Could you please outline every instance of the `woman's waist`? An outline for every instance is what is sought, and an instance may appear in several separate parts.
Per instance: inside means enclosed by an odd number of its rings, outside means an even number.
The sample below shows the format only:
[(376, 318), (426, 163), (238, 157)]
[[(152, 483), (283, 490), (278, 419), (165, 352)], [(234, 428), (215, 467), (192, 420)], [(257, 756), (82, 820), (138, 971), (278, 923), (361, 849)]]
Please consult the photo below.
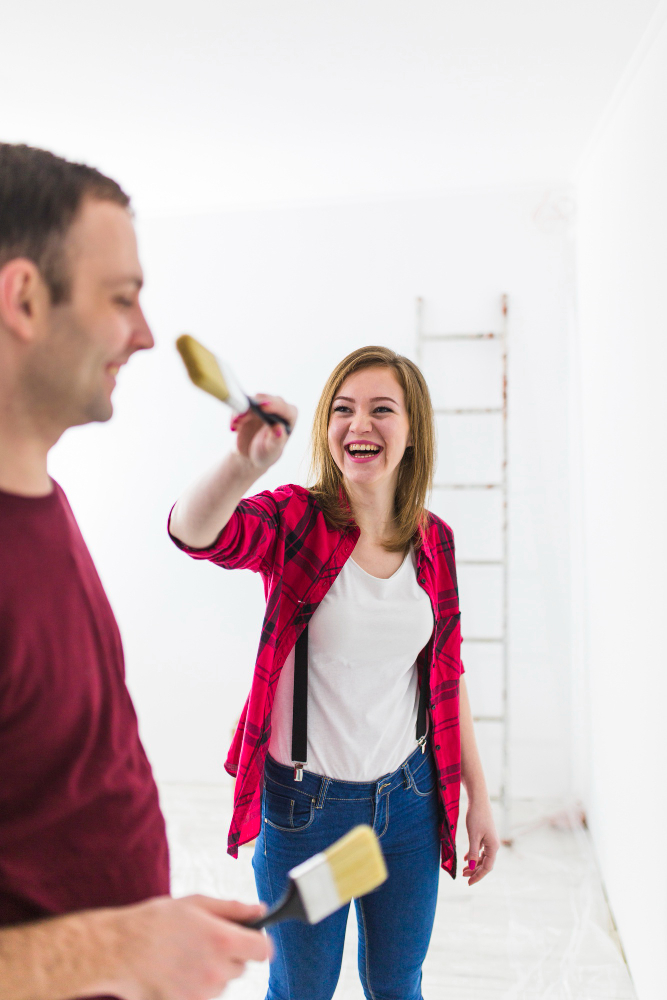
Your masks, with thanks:
[(391, 772), (382, 774), (372, 781), (355, 781), (347, 779), (335, 778), (304, 769), (301, 780), (295, 781), (293, 767), (278, 762), (268, 752), (265, 764), (265, 780), (269, 783), (275, 783), (308, 797), (317, 798), (325, 791), (328, 797), (350, 800), (372, 798), (388, 793), (395, 788), (409, 783), (409, 774), (414, 774), (425, 766), (430, 768), (435, 766), (428, 742), (422, 746), (418, 746)]

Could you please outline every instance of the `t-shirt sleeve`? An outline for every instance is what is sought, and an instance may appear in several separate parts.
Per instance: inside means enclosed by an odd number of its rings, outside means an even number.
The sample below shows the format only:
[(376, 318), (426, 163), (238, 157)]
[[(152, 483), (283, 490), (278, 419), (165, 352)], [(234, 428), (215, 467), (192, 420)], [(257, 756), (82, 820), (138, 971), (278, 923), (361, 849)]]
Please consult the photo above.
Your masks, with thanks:
[(170, 513), (168, 524), (169, 535), (176, 546), (195, 559), (210, 561), (226, 569), (248, 569), (268, 575), (272, 565), (281, 522), (281, 508), (272, 492), (266, 491), (255, 496), (242, 499), (226, 525), (211, 546), (199, 549), (188, 546), (173, 535), (169, 529)]

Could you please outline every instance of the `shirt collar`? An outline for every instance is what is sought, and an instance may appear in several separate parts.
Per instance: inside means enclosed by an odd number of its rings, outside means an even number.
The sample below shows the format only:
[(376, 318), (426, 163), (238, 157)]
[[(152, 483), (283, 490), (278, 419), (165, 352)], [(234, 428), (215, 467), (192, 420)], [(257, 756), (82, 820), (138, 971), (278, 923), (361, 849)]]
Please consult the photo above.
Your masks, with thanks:
[(419, 527), (419, 532), (421, 543), (419, 553), (423, 553), (424, 557), (431, 563), (433, 560), (433, 554), (431, 545), (429, 539), (428, 531), (422, 526)]

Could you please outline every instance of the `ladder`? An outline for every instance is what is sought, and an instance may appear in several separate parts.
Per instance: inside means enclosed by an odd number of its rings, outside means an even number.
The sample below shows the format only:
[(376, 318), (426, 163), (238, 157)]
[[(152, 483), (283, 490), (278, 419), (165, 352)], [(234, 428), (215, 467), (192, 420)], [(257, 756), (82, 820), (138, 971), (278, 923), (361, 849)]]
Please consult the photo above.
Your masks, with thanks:
[(501, 651), (501, 687), (500, 710), (497, 714), (473, 715), (474, 723), (502, 726), (499, 794), (491, 797), (499, 801), (501, 814), (500, 833), (502, 843), (511, 845), (509, 807), (509, 706), (508, 701), (509, 681), (508, 638), (508, 298), (505, 294), (501, 298), (501, 328), (495, 332), (448, 333), (426, 332), (424, 328), (424, 300), (420, 296), (416, 300), (416, 359), (428, 383), (429, 379), (424, 350), (429, 342), (474, 341), (498, 340), (500, 348), (500, 370), (502, 406), (440, 407), (434, 409), (436, 417), (472, 415), (483, 416), (501, 415), (502, 426), (499, 476), (491, 482), (474, 482), (442, 481), (434, 482), (434, 489), (463, 491), (472, 490), (499, 491), (501, 498), (501, 557), (497, 559), (457, 559), (458, 566), (495, 566), (501, 569), (501, 634), (465, 636), (465, 644), (492, 644)]

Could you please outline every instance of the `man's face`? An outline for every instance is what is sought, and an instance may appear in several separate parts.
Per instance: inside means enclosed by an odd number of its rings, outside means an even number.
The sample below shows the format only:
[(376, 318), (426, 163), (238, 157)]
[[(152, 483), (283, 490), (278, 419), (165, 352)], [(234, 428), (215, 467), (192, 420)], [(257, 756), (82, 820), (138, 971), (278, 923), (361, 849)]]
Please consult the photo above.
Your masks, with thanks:
[(66, 236), (66, 260), (71, 278), (71, 294), (68, 301), (48, 308), (45, 325), (26, 365), (24, 384), (35, 408), (48, 422), (63, 428), (92, 421), (107, 421), (113, 414), (111, 397), (119, 370), (136, 350), (153, 348), (154, 341), (139, 304), (139, 294), (143, 280), (133, 225), (128, 211), (115, 203), (87, 198)]

